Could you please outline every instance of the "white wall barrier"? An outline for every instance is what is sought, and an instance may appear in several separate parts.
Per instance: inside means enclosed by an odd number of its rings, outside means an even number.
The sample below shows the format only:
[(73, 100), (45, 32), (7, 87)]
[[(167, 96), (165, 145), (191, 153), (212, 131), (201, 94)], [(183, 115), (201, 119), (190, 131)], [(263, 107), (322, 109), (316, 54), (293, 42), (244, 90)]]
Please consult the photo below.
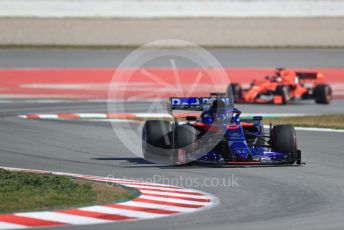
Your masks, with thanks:
[(94, 17), (129, 18), (143, 18), (170, 17), (174, 18), (197, 17), (333, 17), (344, 16), (344, 1), (340, 0), (285, 0), (281, 1), (273, 0), (173, 0), (0, 0), (0, 17), (48, 17), (67, 18)]

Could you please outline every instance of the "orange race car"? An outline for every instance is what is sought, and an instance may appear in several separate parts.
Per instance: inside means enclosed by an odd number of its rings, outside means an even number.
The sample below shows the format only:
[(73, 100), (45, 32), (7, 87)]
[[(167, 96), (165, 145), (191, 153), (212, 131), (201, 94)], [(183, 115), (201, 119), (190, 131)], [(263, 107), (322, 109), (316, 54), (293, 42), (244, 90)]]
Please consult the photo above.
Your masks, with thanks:
[(277, 68), (273, 76), (266, 76), (265, 80), (259, 81), (253, 80), (249, 88), (243, 89), (240, 84), (234, 83), (228, 85), (227, 94), (230, 98), (232, 94), (236, 103), (264, 103), (283, 104), (287, 104), (291, 101), (297, 99), (305, 100), (308, 99), (314, 99), (317, 104), (329, 104), (332, 99), (332, 88), (327, 84), (325, 84), (325, 80), (322, 73), (314, 72), (298, 72), (281, 68)]

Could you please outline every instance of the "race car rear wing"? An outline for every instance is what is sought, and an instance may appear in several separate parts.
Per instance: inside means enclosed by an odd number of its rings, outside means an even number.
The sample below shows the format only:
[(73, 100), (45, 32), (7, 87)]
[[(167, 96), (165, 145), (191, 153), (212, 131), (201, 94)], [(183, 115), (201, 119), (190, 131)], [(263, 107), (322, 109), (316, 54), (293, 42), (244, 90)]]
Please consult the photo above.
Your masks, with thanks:
[(208, 102), (209, 98), (197, 97), (171, 97), (169, 103), (170, 101), (171, 109), (174, 110), (202, 110), (204, 105)]
[(227, 108), (233, 108), (234, 106), (233, 99), (226, 97), (223, 95), (216, 94), (211, 94), (211, 96), (209, 97), (174, 97), (170, 98), (169, 102), (170, 104), (171, 110), (203, 110), (205, 106), (210, 106), (213, 100), (218, 99), (222, 100), (225, 104)]
[(319, 78), (323, 76), (321, 73), (315, 72), (296, 72), (296, 75), (300, 78), (298, 79), (307, 80), (311, 80), (315, 79), (314, 80)]

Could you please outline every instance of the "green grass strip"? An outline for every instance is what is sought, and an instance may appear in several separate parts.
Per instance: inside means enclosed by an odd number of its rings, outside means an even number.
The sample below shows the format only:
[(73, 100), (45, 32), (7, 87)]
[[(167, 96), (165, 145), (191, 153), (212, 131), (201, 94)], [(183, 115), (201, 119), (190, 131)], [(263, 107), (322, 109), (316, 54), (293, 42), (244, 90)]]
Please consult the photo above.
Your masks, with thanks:
[(46, 210), (67, 208), (98, 204), (120, 202), (132, 199), (139, 195), (138, 191), (131, 191), (122, 186), (110, 186), (104, 183), (85, 180), (49, 174), (40, 174), (20, 172), (16, 172), (0, 169), (0, 213), (9, 213), (21, 211)]

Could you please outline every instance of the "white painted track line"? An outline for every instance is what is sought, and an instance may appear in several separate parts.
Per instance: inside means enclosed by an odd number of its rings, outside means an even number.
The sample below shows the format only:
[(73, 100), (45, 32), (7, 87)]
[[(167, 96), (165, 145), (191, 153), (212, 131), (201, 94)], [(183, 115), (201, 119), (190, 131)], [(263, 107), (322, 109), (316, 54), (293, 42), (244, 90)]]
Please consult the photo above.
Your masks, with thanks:
[(20, 216), (34, 218), (41, 219), (50, 221), (54, 221), (73, 225), (94, 224), (108, 223), (112, 221), (103, 220), (89, 217), (86, 217), (74, 215), (61, 213), (46, 211), (44, 212), (34, 212), (20, 213), (15, 215)]
[(133, 206), (135, 207), (140, 206), (138, 207), (143, 206), (149, 208), (165, 210), (179, 212), (192, 212), (193, 209), (180, 207), (165, 205), (159, 204), (155, 204), (143, 202), (135, 201), (129, 201), (129, 202), (125, 204), (128, 206)]
[(112, 214), (118, 215), (122, 215), (135, 218), (146, 219), (150, 219), (155, 218), (164, 217), (167, 215), (161, 214), (157, 214), (140, 211), (131, 210), (127, 210), (123, 209), (110, 207), (100, 206), (94, 206), (90, 207), (80, 208), (80, 210), (88, 211), (92, 211), (96, 212)]
[(3, 222), (0, 221), (0, 228), (1, 230), (4, 229), (22, 229), (27, 228), (26, 226), (17, 224), (14, 224)]
[(202, 202), (186, 200), (177, 199), (171, 198), (167, 198), (155, 196), (147, 195), (141, 195), (140, 198), (143, 198), (156, 201), (170, 202), (182, 204), (200, 205), (205, 205), (208, 203), (206, 202)]

